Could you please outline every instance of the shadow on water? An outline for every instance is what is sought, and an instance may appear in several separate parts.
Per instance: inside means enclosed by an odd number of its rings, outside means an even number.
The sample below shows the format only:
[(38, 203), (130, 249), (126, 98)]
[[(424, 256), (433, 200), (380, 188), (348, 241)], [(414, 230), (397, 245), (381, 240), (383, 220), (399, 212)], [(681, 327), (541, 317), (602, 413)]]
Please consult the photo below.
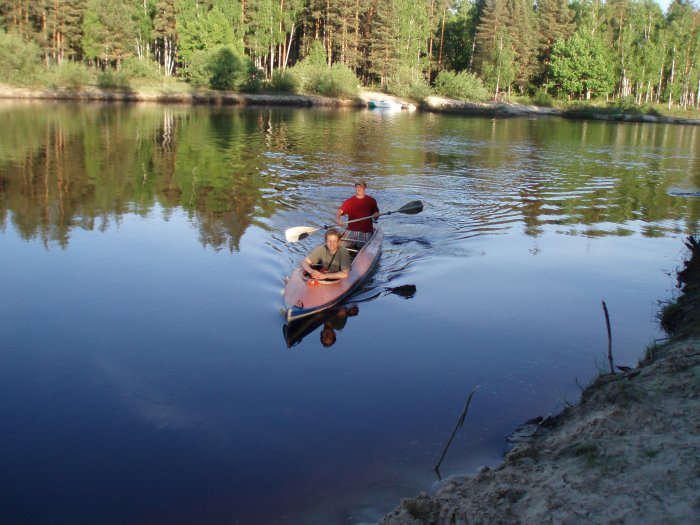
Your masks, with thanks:
[(416, 285), (402, 285), (394, 287), (388, 287), (381, 290), (373, 289), (355, 297), (351, 305), (346, 305), (330, 309), (309, 317), (283, 325), (283, 335), (289, 349), (300, 343), (306, 337), (321, 327), (320, 334), (320, 342), (326, 348), (335, 344), (338, 332), (343, 330), (346, 326), (348, 318), (359, 315), (359, 304), (373, 300), (383, 295), (392, 294), (408, 299), (413, 298), (416, 293)]

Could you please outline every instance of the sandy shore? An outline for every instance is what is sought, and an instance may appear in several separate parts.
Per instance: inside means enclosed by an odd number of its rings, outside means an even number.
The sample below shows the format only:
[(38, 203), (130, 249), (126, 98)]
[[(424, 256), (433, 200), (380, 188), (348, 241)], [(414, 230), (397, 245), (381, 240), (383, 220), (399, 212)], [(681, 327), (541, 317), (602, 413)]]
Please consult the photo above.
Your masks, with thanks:
[(670, 328), (675, 336), (664, 345), (656, 348), (634, 369), (601, 376), (584, 391), (579, 404), (548, 420), (532, 422), (523, 428), (533, 436), (509, 452), (499, 467), (482, 471), (472, 476), (446, 481), (435, 494), (406, 499), (379, 523), (386, 525), (448, 524), (691, 524), (700, 523), (700, 321), (700, 248), (695, 244), (686, 269), (679, 277), (685, 292), (670, 309)]

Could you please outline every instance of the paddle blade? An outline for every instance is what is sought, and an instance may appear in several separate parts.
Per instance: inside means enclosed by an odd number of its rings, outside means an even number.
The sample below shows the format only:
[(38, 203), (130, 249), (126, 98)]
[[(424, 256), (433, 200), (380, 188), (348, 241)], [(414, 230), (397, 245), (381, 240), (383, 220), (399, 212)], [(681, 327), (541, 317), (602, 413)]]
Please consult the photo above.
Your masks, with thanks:
[(395, 211), (398, 213), (411, 214), (415, 214), (420, 213), (423, 209), (423, 203), (420, 201), (412, 201), (401, 207), (401, 208)]
[(295, 227), (285, 230), (285, 237), (288, 242), (296, 242), (304, 239), (314, 232), (320, 228), (309, 227), (305, 227), (301, 226), (299, 227)]
[(414, 298), (417, 289), (415, 285), (402, 285), (400, 286), (387, 288), (388, 292), (402, 297), (406, 299)]

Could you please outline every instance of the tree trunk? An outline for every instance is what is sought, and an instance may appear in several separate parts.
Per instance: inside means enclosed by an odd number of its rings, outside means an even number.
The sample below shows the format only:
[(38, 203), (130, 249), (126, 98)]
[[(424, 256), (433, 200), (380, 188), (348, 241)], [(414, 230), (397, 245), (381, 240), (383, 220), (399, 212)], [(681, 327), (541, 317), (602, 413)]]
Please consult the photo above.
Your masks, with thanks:
[(293, 21), (291, 29), (289, 33), (289, 40), (286, 47), (286, 52), (284, 57), (284, 61), (282, 65), (283, 70), (287, 68), (289, 59), (290, 51), (292, 47), (293, 38), (295, 30), (295, 24)]
[(668, 109), (670, 110), (672, 106), (673, 94), (673, 86), (675, 70), (675, 47), (674, 49), (674, 58), (672, 59), (670, 76), (668, 86), (669, 95), (668, 102)]
[(446, 20), (447, 4), (445, 3), (442, 15), (440, 44), (438, 59), (438, 70), (442, 70), (442, 61), (444, 46), (444, 40)]

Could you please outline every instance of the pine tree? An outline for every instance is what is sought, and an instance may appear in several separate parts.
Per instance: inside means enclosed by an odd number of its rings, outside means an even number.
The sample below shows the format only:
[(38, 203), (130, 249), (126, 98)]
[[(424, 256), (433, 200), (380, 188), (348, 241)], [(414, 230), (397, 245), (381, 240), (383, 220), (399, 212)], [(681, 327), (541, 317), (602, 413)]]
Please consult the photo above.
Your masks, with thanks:
[(136, 7), (131, 0), (113, 0), (106, 2), (99, 0), (88, 0), (83, 21), (83, 28), (82, 45), (85, 56), (104, 64), (113, 63), (118, 66), (123, 59), (136, 54), (137, 27), (135, 22), (136, 16)]
[(536, 20), (531, 0), (510, 0), (509, 7), (510, 21), (508, 25), (510, 38), (512, 43), (515, 63), (514, 80), (521, 94), (526, 91), (530, 81), (536, 73), (538, 68), (537, 55), (537, 47)]
[(480, 72), (485, 81), (494, 91), (497, 97), (501, 89), (507, 89), (514, 78), (512, 42), (508, 36), (509, 13), (507, 0), (486, 0), (480, 21), (477, 27), (474, 65), (476, 70)]
[(539, 61), (541, 65), (541, 73), (546, 69), (549, 62), (552, 48), (557, 42), (565, 40), (573, 33), (575, 26), (573, 23), (573, 12), (569, 9), (568, 0), (537, 0), (537, 7), (538, 28), (539, 36)]
[(396, 52), (398, 47), (397, 14), (393, 0), (372, 0), (372, 21), (369, 44), (369, 73), (379, 79), (381, 86), (387, 86), (391, 73), (397, 69), (398, 59)]

